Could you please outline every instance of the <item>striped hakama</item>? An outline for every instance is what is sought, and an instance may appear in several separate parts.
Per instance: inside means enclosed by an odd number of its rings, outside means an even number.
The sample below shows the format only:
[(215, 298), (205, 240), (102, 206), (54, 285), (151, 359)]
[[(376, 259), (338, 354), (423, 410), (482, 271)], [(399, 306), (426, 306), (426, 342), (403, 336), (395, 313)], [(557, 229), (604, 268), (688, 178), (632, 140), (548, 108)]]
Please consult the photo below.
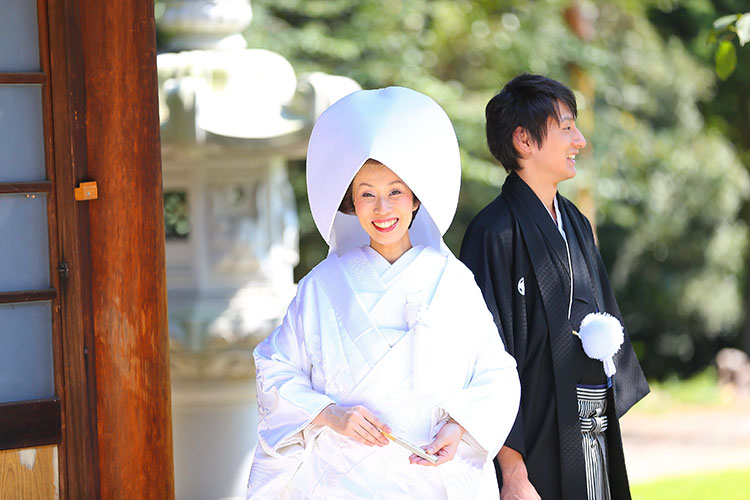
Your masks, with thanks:
[(578, 385), (577, 390), (579, 419), (581, 424), (582, 443), (586, 474), (588, 500), (611, 500), (607, 469), (607, 451), (605, 430), (607, 430), (606, 401), (607, 386), (584, 386)]

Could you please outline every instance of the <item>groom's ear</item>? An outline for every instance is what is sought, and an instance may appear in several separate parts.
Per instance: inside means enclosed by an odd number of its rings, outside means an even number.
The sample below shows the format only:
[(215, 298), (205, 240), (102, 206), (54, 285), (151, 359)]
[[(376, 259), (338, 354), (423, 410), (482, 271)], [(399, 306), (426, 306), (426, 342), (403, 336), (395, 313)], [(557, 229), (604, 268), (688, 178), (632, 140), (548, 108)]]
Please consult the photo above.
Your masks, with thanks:
[(525, 128), (519, 126), (514, 131), (512, 137), (514, 147), (521, 157), (526, 158), (531, 152), (535, 144), (531, 136)]

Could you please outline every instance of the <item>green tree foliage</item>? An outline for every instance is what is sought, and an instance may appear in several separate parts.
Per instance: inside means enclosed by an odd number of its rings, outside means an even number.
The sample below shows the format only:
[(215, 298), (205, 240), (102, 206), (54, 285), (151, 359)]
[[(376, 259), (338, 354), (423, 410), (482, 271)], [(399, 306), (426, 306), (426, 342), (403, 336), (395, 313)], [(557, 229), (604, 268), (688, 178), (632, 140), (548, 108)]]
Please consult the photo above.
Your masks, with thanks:
[[(677, 37), (662, 37), (648, 18), (649, 6), (633, 0), (590, 3), (551, 0), (529, 1), (408, 0), (253, 0), (255, 19), (247, 34), (250, 46), (269, 48), (287, 57), (298, 71), (323, 71), (353, 77), (366, 88), (403, 84), (430, 95), (445, 108), (455, 124), (461, 146), (464, 178), (457, 217), (445, 240), (456, 253), (466, 225), (478, 210), (496, 196), (506, 174), (488, 154), (484, 139), (484, 105), (505, 82), (520, 72), (541, 73), (565, 82), (576, 91), (579, 104), (579, 126), (591, 144), (579, 160), (579, 175), (562, 188), (595, 218), (603, 254), (634, 342), (649, 375), (660, 376), (675, 372), (688, 373), (704, 365), (719, 344), (728, 343), (737, 335), (742, 308), (738, 279), (745, 239), (745, 225), (737, 220), (737, 211), (750, 190), (750, 181), (732, 146), (716, 126), (707, 126), (699, 107), (712, 98), (715, 77), (710, 66), (696, 59)], [(297, 275), (303, 275), (326, 254), (325, 246), (315, 231), (304, 196), (304, 173), (299, 165), (292, 168), (292, 180), (300, 199), (302, 259)]]
[[(712, 98), (701, 103), (700, 109), (708, 126), (719, 131), (731, 140), (746, 170), (750, 172), (750, 47), (747, 42), (750, 14), (737, 15), (749, 8), (746, 0), (685, 0), (657, 2), (648, 9), (648, 16), (664, 40), (680, 39), (692, 54), (707, 65), (716, 65), (716, 52), (720, 43), (737, 44), (736, 55), (737, 62), (734, 71), (726, 78), (717, 82)], [(750, 353), (750, 252), (745, 252), (743, 271), (744, 321), (741, 345)], [(750, 204), (746, 201), (741, 210), (741, 220), (750, 225)]]

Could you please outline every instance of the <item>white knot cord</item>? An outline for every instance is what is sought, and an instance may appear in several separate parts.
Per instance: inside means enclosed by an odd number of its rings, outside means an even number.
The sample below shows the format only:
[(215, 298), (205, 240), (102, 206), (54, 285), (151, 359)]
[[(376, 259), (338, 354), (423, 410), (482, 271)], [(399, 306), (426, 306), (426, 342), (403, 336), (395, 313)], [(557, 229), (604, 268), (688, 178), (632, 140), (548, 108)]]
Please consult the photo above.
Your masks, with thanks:
[(590, 358), (600, 360), (603, 364), (604, 370), (607, 377), (611, 377), (616, 373), (616, 369), (613, 358), (618, 351), (624, 340), (624, 332), (623, 327), (619, 320), (610, 314), (597, 312), (588, 314), (582, 321), (578, 335), (580, 337), (584, 351)]
[(603, 360), (602, 360), (604, 368), (605, 373), (608, 377), (612, 377), (616, 372), (616, 368), (613, 359), (613, 357), (610, 357)]

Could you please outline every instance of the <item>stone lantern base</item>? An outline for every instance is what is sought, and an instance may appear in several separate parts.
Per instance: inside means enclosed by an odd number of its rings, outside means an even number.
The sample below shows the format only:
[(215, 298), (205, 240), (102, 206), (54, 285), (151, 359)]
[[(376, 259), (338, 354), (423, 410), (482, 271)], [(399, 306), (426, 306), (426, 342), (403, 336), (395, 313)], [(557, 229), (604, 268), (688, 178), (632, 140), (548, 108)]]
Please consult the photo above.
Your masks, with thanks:
[(244, 500), (246, 496), (246, 486), (256, 437), (257, 412), (255, 382), (254, 378), (234, 381), (216, 380), (172, 381), (175, 488), (176, 499), (184, 500)]

